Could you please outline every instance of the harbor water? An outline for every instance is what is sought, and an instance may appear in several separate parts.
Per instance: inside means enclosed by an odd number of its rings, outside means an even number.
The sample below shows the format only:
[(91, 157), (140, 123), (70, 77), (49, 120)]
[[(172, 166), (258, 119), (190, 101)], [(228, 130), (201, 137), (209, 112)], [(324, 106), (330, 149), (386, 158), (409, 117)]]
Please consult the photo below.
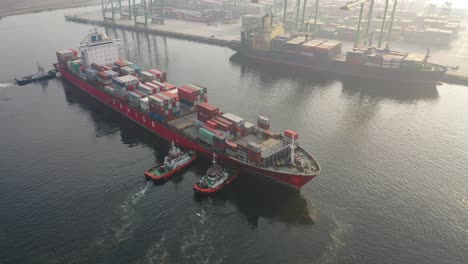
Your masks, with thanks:
[(156, 185), (144, 179), (144, 171), (163, 158), (170, 144), (119, 115), (66, 82), (58, 79), (19, 87), (13, 84), (14, 77), (27, 75), (36, 70), (36, 62), (51, 68), (57, 49), (77, 47), (92, 26), (66, 22), (63, 15), (87, 10), (82, 8), (5, 17), (0, 22), (0, 150), (0, 263), (452, 263), (466, 263), (468, 256), (468, 112), (468, 87), (446, 84), (435, 87), (416, 87), (351, 80), (343, 80), (290, 68), (258, 63), (238, 57), (228, 48), (126, 31), (98, 28), (121, 40), (121, 55), (145, 68), (156, 67), (168, 71), (168, 81), (178, 86), (192, 82), (207, 86), (209, 102), (253, 122), (259, 114), (270, 117), (273, 129), (280, 131), (290, 128), (299, 131), (301, 143), (318, 158), (323, 172), (299, 191), (244, 173), (231, 185), (215, 196), (207, 198), (195, 196), (192, 187), (210, 165), (210, 161), (201, 159), (189, 168), (164, 184)]

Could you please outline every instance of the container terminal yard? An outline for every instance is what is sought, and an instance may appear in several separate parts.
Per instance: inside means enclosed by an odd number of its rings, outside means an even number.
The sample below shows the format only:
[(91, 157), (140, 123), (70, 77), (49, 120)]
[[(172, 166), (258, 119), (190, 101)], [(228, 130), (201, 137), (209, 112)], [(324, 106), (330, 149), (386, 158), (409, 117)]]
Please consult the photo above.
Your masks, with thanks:
[[(357, 43), (385, 47), (391, 46), (392, 50), (423, 54), (430, 50), (430, 62), (446, 66), (448, 71), (440, 80), (446, 82), (468, 84), (468, 68), (462, 66), (468, 57), (468, 50), (465, 45), (468, 35), (464, 30), (466, 23), (460, 19), (464, 11), (450, 8), (448, 4), (438, 6), (432, 5), (421, 6), (402, 1), (401, 6), (395, 1), (374, 1), (360, 1), (352, 1), (349, 9), (346, 1), (285, 1), (250, 3), (239, 1), (228, 1), (223, 4), (219, 1), (195, 1), (192, 5), (182, 4), (177, 1), (169, 3), (162, 1), (143, 1), (139, 4), (129, 4), (125, 1), (103, 0), (100, 9), (93, 12), (68, 15), (64, 18), (69, 21), (97, 25), (104, 25), (124, 29), (189, 40), (234, 48), (239, 46), (242, 31), (255, 29), (259, 25), (263, 12), (271, 12), (275, 21), (283, 24), (287, 32), (308, 32), (309, 36), (324, 39), (333, 39), (341, 42), (343, 52), (351, 50)], [(402, 37), (410, 30), (416, 31), (422, 28), (432, 32), (430, 39), (450, 39), (450, 46), (441, 46), (436, 40), (432, 44), (423, 42), (413, 43)], [(452, 37), (438, 37), (444, 35), (443, 30), (448, 31), (450, 27)], [(383, 28), (386, 35), (380, 35), (379, 27)], [(363, 6), (363, 12), (359, 18), (360, 6)], [(421, 40), (425, 38), (421, 35), (416, 39)], [(402, 27), (405, 23), (412, 26)], [(319, 9), (314, 8), (319, 2)], [(381, 16), (386, 16), (385, 23)], [(342, 18), (336, 19), (341, 14)], [(203, 9), (203, 12), (196, 11)]]

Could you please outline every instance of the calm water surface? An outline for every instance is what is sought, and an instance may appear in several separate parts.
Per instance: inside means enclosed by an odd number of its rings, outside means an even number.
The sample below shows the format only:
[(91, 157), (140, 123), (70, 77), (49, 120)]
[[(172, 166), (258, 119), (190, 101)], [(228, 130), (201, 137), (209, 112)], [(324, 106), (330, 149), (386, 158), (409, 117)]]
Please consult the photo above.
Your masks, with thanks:
[(317, 156), (323, 169), (322, 174), (297, 192), (245, 173), (228, 188), (212, 198), (198, 198), (193, 195), (192, 185), (209, 165), (209, 161), (202, 160), (164, 185), (155, 185), (144, 180), (143, 171), (162, 158), (168, 147), (167, 143), (126, 120), (65, 82), (58, 80), (18, 87), (11, 84), (12, 78), (33, 72), (36, 61), (49, 66), (55, 59), (55, 50), (77, 45), (92, 27), (63, 21), (63, 14), (78, 10), (66, 10), (10, 17), (0, 20), (0, 150), (0, 263), (468, 263), (468, 88), (454, 85), (419, 88), (336, 80), (287, 68), (259, 64), (239, 58), (229, 49), (167, 38), (108, 29), (108, 35), (122, 39), (121, 54), (145, 67), (156, 66), (168, 71), (169, 80), (178, 86), (192, 81), (209, 87), (209, 100), (226, 111), (240, 114), (253, 122), (259, 113), (271, 117), (273, 127), (280, 131), (287, 128), (298, 129), (303, 143)]

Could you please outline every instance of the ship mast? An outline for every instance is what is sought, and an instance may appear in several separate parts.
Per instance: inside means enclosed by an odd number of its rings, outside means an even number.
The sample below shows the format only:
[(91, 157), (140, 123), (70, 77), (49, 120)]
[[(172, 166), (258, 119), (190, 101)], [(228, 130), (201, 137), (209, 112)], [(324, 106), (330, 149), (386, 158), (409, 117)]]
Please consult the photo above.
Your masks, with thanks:
[(293, 135), (292, 142), (290, 145), (291, 151), (291, 158), (290, 156), (291, 160), (291, 164), (294, 164), (295, 148), (295, 144), (294, 137)]
[(212, 163), (215, 164), (216, 164), (216, 158), (217, 154), (216, 156), (215, 152), (213, 152), (213, 158)]

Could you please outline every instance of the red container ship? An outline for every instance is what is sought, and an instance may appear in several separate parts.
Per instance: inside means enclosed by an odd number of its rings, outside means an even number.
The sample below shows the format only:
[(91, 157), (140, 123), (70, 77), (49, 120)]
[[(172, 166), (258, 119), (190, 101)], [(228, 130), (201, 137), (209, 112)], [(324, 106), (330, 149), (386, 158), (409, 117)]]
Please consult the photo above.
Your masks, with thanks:
[(118, 52), (119, 43), (103, 34), (96, 31), (88, 34), (80, 46), (81, 58), (74, 49), (57, 51), (58, 62), (54, 65), (64, 78), (86, 93), (157, 135), (182, 147), (193, 150), (209, 158), (216, 151), (220, 160), (239, 166), (244, 171), (259, 175), (296, 188), (300, 188), (320, 173), (319, 163), (308, 151), (298, 144), (299, 134), (292, 130), (286, 130), (282, 134), (274, 132), (270, 129), (270, 120), (262, 115), (257, 118), (257, 125), (247, 122), (242, 118), (230, 113), (224, 113), (217, 107), (207, 103), (207, 89), (201, 85), (191, 84), (178, 88), (166, 82), (166, 73), (157, 69), (142, 71), (140, 67), (130, 62), (119, 59)]

